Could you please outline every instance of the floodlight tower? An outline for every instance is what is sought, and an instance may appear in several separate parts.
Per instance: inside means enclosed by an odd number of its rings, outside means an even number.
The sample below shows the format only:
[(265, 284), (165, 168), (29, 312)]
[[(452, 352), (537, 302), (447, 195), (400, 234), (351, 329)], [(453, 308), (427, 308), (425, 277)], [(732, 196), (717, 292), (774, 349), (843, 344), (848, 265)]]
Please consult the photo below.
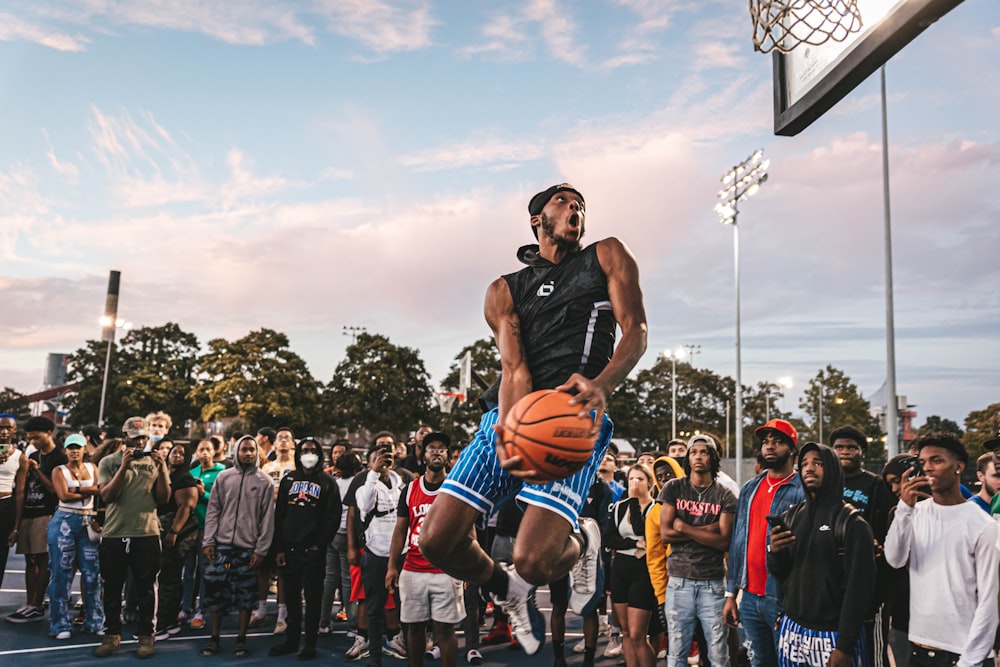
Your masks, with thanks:
[(758, 149), (742, 162), (725, 173), (721, 180), (724, 187), (718, 194), (719, 201), (714, 208), (722, 223), (732, 225), (734, 234), (734, 268), (736, 325), (735, 330), (736, 371), (735, 376), (736, 391), (735, 400), (736, 469), (736, 484), (742, 483), (742, 465), (743, 441), (740, 328), (740, 288), (738, 216), (739, 203), (754, 195), (768, 178), (767, 170), (770, 160), (763, 160), (763, 149)]

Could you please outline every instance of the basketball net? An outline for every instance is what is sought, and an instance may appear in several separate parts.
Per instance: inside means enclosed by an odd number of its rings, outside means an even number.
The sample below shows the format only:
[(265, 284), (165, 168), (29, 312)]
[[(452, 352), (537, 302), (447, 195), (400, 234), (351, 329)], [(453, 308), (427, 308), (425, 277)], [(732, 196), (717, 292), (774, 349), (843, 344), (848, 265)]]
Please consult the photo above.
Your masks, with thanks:
[(753, 42), (755, 51), (766, 53), (776, 50), (782, 53), (787, 53), (802, 44), (819, 45), (831, 40), (839, 42), (846, 40), (850, 34), (861, 30), (862, 18), (857, 6), (857, 0), (747, 0), (754, 27)]
[(451, 413), (455, 403), (459, 399), (464, 400), (464, 394), (456, 392), (437, 392), (436, 397), (441, 412), (447, 414)]

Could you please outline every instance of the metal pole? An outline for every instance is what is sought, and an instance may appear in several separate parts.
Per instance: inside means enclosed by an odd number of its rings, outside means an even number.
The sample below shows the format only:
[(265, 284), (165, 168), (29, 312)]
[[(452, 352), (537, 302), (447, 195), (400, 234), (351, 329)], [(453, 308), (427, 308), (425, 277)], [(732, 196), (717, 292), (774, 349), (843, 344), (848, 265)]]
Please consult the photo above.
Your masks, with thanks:
[(740, 316), (740, 264), (738, 223), (737, 219), (738, 209), (734, 214), (733, 220), (734, 238), (735, 291), (736, 333), (735, 339), (736, 367), (735, 380), (736, 384), (735, 393), (735, 405), (734, 420), (736, 459), (736, 474), (735, 479), (738, 486), (742, 486), (743, 433), (741, 367), (741, 339)]
[(770, 385), (766, 386), (765, 401), (765, 423), (770, 421), (769, 413), (770, 407)]
[(818, 408), (818, 417), (817, 421), (818, 433), (818, 442), (823, 443), (823, 399), (824, 387), (822, 379), (820, 375), (819, 385)]
[(883, 203), (884, 207), (885, 268), (886, 348), (887, 355), (886, 404), (886, 442), (887, 456), (891, 457), (899, 454), (898, 423), (898, 406), (895, 365), (893, 280), (889, 176), (887, 126), (887, 109), (885, 64), (880, 69), (881, 91)]
[(112, 331), (111, 336), (107, 343), (106, 363), (104, 369), (102, 387), (99, 410), (99, 414), (97, 422), (98, 426), (104, 426), (103, 419), (106, 393), (108, 381), (111, 352), (114, 341), (114, 331)]
[(677, 439), (676, 398), (676, 355), (671, 352), (672, 368), (672, 439)]

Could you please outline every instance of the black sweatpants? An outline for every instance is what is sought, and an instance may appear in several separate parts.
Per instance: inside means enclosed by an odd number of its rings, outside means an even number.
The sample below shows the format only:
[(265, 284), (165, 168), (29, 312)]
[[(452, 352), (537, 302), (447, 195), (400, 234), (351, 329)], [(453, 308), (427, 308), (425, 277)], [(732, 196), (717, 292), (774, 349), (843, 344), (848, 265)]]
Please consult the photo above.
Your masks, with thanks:
[[(280, 569), (287, 605), (287, 616), (286, 643), (297, 645), (304, 629), (304, 644), (315, 647), (319, 628), (321, 605), (325, 575), (326, 555), (325, 548), (312, 550), (289, 549), (285, 553), (286, 566)], [(300, 601), (304, 593), (305, 600), (305, 621), (303, 629), (303, 611)]]
[(155, 584), (160, 562), (160, 539), (157, 535), (131, 538), (103, 538), (99, 548), (99, 559), (104, 591), (104, 604), (107, 635), (120, 635), (122, 627), (121, 615), (122, 605), (122, 594), (127, 574), (132, 574), (138, 604), (137, 635), (151, 637), (154, 633), (154, 620), (156, 608)]

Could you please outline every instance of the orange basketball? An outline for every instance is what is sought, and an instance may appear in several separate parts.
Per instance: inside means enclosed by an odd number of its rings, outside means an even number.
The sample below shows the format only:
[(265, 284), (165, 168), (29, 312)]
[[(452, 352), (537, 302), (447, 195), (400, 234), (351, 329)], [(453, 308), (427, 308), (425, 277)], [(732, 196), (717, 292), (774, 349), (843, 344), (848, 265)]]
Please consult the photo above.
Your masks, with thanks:
[(521, 456), (520, 470), (536, 470), (539, 475), (529, 481), (537, 483), (544, 483), (569, 477), (582, 468), (591, 456), (596, 440), (590, 433), (594, 423), (591, 419), (579, 417), (580, 405), (570, 405), (571, 394), (552, 390), (539, 390), (526, 395), (515, 404), (505, 417), (503, 442), (507, 456)]

